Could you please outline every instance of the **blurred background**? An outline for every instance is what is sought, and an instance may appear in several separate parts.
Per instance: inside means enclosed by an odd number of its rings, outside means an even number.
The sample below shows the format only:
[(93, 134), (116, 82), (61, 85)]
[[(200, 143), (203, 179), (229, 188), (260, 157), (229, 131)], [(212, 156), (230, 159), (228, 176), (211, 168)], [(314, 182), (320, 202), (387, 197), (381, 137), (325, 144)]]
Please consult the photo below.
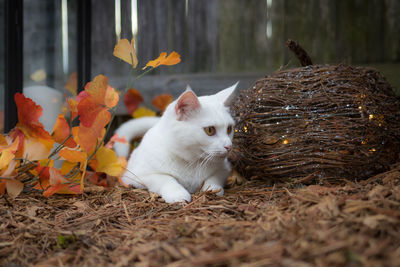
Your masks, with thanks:
[[(213, 93), (238, 81), (241, 89), (249, 87), (251, 83), (265, 75), (281, 68), (299, 67), (298, 61), (286, 47), (285, 43), (288, 38), (298, 41), (311, 57), (314, 64), (335, 64), (342, 63), (363, 66), (372, 66), (383, 72), (398, 93), (400, 86), (400, 1), (396, 0), (175, 0), (19, 0), (22, 5), (16, 8), (22, 15), (22, 23), (19, 29), (22, 45), (21, 71), (10, 72), (9, 67), (18, 55), (7, 42), (15, 29), (15, 24), (9, 22), (11, 0), (0, 0), (0, 28), (5, 40), (0, 43), (0, 128), (3, 129), (4, 119), (11, 120), (16, 109), (8, 107), (10, 100), (6, 93), (17, 91), (10, 78), (22, 81), (22, 90), (36, 101), (45, 103), (50, 108), (44, 113), (56, 113), (61, 106), (66, 88), (77, 87), (81, 89), (84, 83), (99, 74), (108, 75), (111, 86), (123, 90), (132, 72), (129, 65), (111, 55), (115, 44), (122, 38), (135, 38), (139, 65), (133, 75), (139, 74), (142, 67), (150, 60), (157, 58), (161, 52), (178, 52), (183, 60), (180, 64), (169, 67), (161, 67), (134, 84), (148, 103), (156, 94), (167, 93), (177, 96), (189, 83), (198, 95)], [(127, 112), (121, 104), (118, 112), (121, 116)]]

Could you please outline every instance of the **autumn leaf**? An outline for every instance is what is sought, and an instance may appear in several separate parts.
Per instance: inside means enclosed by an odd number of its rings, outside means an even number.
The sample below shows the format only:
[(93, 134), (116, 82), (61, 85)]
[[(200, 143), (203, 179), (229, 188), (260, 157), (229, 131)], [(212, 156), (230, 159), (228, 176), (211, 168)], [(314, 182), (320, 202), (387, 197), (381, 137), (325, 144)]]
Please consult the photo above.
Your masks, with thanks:
[(81, 171), (82, 169), (85, 165), (85, 163), (87, 159), (87, 154), (83, 152), (78, 150), (74, 150), (66, 148), (64, 148), (59, 152), (59, 156), (72, 163), (80, 163), (80, 167)]
[(29, 135), (35, 137), (46, 139), (52, 139), (48, 132), (44, 129), (43, 124), (39, 122), (39, 118), (42, 114), (43, 110), (41, 106), (35, 104), (35, 102), (29, 98), (26, 98), (22, 93), (16, 93), (14, 97), (17, 107), (18, 118), (18, 122), (17, 126), (26, 130)]
[(137, 66), (138, 62), (134, 46), (134, 38), (132, 38), (130, 43), (127, 39), (121, 39), (114, 48), (113, 55), (121, 59), (129, 64), (134, 68)]
[(5, 169), (15, 157), (15, 153), (17, 150), (19, 146), (19, 140), (18, 138), (16, 139), (12, 142), (11, 138), (7, 138), (2, 135), (0, 135), (0, 154), (1, 152), (0, 159), (0, 175), (3, 171), (3, 169)]
[(24, 185), (23, 183), (17, 180), (13, 179), (6, 181), (6, 188), (8, 195), (9, 195), (13, 198), (15, 198), (22, 192)]
[(66, 104), (67, 103), (71, 116), (70, 114), (70, 119), (71, 121), (75, 119), (78, 115), (78, 106), (79, 102), (74, 99), (70, 98), (66, 100)]
[(121, 163), (116, 154), (113, 150), (108, 148), (102, 147), (100, 147), (96, 153), (97, 166), (96, 167), (96, 172), (103, 172), (111, 176), (113, 176), (118, 177), (122, 172), (123, 171)]
[(72, 72), (74, 73), (70, 74), (68, 82), (65, 84), (64, 88), (68, 90), (74, 96), (78, 95), (77, 94), (78, 81), (78, 77), (77, 72)]
[(110, 139), (105, 146), (106, 148), (110, 148), (111, 149), (114, 145), (117, 142), (121, 143), (126, 144), (128, 143), (125, 137), (121, 137), (117, 135), (119, 134), (114, 134)]
[(172, 95), (168, 94), (160, 94), (162, 95), (155, 96), (152, 101), (152, 103), (155, 107), (161, 111), (164, 111), (169, 104), (173, 101), (173, 99)]
[(129, 114), (132, 114), (139, 106), (143, 101), (143, 97), (141, 95), (138, 90), (131, 88), (125, 94), (123, 99), (127, 110)]
[(58, 117), (54, 126), (52, 135), (54, 140), (58, 143), (68, 147), (73, 148), (77, 146), (76, 142), (73, 139), (71, 135), (70, 137), (70, 127), (63, 114), (60, 114)]
[(16, 172), (15, 170), (16, 168), (19, 164), (19, 162), (15, 160), (13, 160), (8, 164), (7, 168), (6, 168), (0, 173), (2, 177), (4, 177), (11, 178), (16, 176)]
[(132, 115), (133, 118), (150, 117), (148, 116), (152, 117), (156, 116), (156, 114), (153, 110), (143, 107), (141, 107), (134, 111), (134, 113)]
[(44, 197), (49, 197), (54, 194), (56, 193), (65, 194), (76, 194), (81, 193), (81, 192), (79, 184), (71, 184), (60, 172), (60, 171), (54, 168), (50, 168), (49, 171), (49, 177), (50, 175), (49, 182), (50, 186), (43, 192)]
[(105, 128), (103, 127), (107, 125), (111, 118), (111, 114), (106, 110), (104, 110), (98, 114), (94, 121), (93, 125), (90, 127), (86, 127), (82, 125), (72, 128), (72, 132), (74, 139), (81, 147), (86, 153), (90, 154), (91, 150), (92, 152), (99, 141), (105, 134)]
[(86, 93), (79, 102), (78, 107), (78, 113), (80, 117), (80, 121), (83, 126), (87, 127), (91, 127), (99, 113), (106, 111), (111, 108), (117, 105), (119, 98), (119, 96), (116, 90), (108, 85), (108, 77), (101, 75), (97, 75), (93, 81), (88, 83), (85, 88)]
[(173, 65), (177, 64), (181, 61), (180, 56), (179, 54), (174, 51), (169, 55), (167, 57), (167, 53), (166, 52), (162, 52), (158, 58), (154, 60), (149, 61), (146, 65), (146, 66), (142, 68), (143, 70), (147, 68), (147, 67), (151, 67), (155, 68), (161, 65)]
[(102, 173), (88, 172), (87, 176), (88, 176), (87, 178), (90, 184), (96, 185), (98, 186), (107, 187), (109, 186), (107, 180), (107, 175), (106, 175)]
[[(36, 160), (41, 158), (45, 158), (49, 155), (54, 143), (54, 141), (49, 133), (44, 129), (43, 125), (39, 122), (39, 118), (42, 114), (42, 108), (29, 98), (26, 98), (23, 94), (17, 93), (14, 96), (17, 107), (18, 117), (18, 122), (16, 127), (10, 135), (20, 135), (20, 143), (23, 139), (23, 146), (22, 156), (27, 158), (29, 160)], [(30, 147), (30, 144), (34, 144), (35, 147)], [(21, 131), (23, 134), (23, 138), (21, 136)]]
[(75, 183), (65, 178), (61, 171), (53, 167), (53, 161), (43, 160), (38, 162), (38, 165), (34, 171), (30, 171), (35, 175), (39, 175), (40, 179), (40, 182), (36, 184), (34, 188), (38, 190), (44, 190), (43, 194), (46, 198), (56, 193), (63, 194), (76, 194), (81, 193), (80, 187), (80, 183)]

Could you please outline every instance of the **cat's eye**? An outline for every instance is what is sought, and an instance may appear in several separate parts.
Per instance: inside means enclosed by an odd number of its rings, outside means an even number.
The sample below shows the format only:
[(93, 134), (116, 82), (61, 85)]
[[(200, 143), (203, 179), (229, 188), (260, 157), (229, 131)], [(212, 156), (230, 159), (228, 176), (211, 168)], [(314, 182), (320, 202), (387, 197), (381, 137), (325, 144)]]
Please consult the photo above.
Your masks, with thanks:
[(232, 127), (230, 124), (227, 129), (227, 134), (229, 135), (232, 131)]
[(216, 134), (216, 128), (213, 126), (208, 126), (210, 127), (205, 127), (204, 129), (205, 133), (209, 136), (212, 136)]

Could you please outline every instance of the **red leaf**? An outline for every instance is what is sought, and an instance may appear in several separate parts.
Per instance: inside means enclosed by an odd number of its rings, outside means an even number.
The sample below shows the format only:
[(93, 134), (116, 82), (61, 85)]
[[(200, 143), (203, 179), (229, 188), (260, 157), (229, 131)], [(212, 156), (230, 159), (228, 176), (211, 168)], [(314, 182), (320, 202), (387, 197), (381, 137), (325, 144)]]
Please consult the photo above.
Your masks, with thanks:
[(141, 95), (138, 90), (132, 88), (128, 90), (124, 96), (124, 100), (123, 98), (126, 107), (129, 114), (132, 115), (133, 113), (139, 106), (143, 101), (143, 97)]
[[(58, 117), (53, 130), (53, 138), (56, 142), (60, 144), (64, 142), (65, 140), (64, 145), (68, 147), (73, 148), (77, 146), (76, 142), (73, 140), (72, 136), (70, 137), (69, 138), (70, 132), (70, 127), (63, 114), (60, 114)], [(65, 142), (66, 138), (69, 137), (68, 140), (66, 141)]]
[(35, 102), (29, 98), (27, 98), (22, 94), (16, 93), (14, 98), (17, 106), (18, 118), (18, 122), (17, 126), (21, 128), (26, 129), (30, 136), (35, 137), (42, 139), (48, 140), (52, 140), (50, 134), (44, 129), (43, 124), (39, 122), (39, 118), (42, 114), (43, 111), (41, 106), (35, 104)]
[(111, 108), (117, 105), (119, 99), (119, 95), (113, 88), (108, 85), (108, 77), (101, 75), (97, 75), (93, 81), (88, 83), (85, 88), (86, 94), (80, 93), (79, 96), (78, 113), (80, 117), (80, 121), (83, 126), (87, 127), (91, 127), (99, 113), (106, 111)]
[[(39, 122), (39, 118), (42, 114), (42, 108), (29, 98), (26, 98), (23, 94), (17, 93), (14, 96), (17, 107), (18, 115), (18, 123), (16, 128), (22, 130), (24, 137), (24, 147), (23, 156), (29, 156), (28, 160), (35, 160), (41, 157), (46, 157), (46, 154), (49, 154), (52, 147), (53, 147), (54, 141), (48, 132), (44, 129), (43, 125)], [(34, 150), (29, 151), (29, 153), (25, 152), (31, 147), (27, 147), (27, 142), (36, 144), (36, 148), (41, 147), (37, 154)]]

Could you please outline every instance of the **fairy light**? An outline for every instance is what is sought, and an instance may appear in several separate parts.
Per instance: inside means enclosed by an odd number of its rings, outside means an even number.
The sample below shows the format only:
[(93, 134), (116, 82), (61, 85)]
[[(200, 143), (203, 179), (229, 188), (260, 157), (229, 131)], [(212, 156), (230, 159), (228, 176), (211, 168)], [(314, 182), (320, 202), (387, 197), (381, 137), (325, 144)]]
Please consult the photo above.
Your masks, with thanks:
[(289, 140), (286, 139), (282, 141), (282, 145), (283, 144), (285, 145), (289, 143)]
[(367, 144), (367, 141), (366, 140), (362, 140), (361, 144), (363, 145)]
[(361, 110), (362, 110), (362, 106), (359, 106), (358, 109)]
[(372, 114), (369, 115), (369, 120), (375, 119), (373, 118), (376, 117)]
[(376, 149), (374, 148), (372, 148), (368, 151), (372, 152), (376, 152)]
[(246, 134), (248, 131), (247, 127), (245, 126), (244, 125), (243, 129)]

